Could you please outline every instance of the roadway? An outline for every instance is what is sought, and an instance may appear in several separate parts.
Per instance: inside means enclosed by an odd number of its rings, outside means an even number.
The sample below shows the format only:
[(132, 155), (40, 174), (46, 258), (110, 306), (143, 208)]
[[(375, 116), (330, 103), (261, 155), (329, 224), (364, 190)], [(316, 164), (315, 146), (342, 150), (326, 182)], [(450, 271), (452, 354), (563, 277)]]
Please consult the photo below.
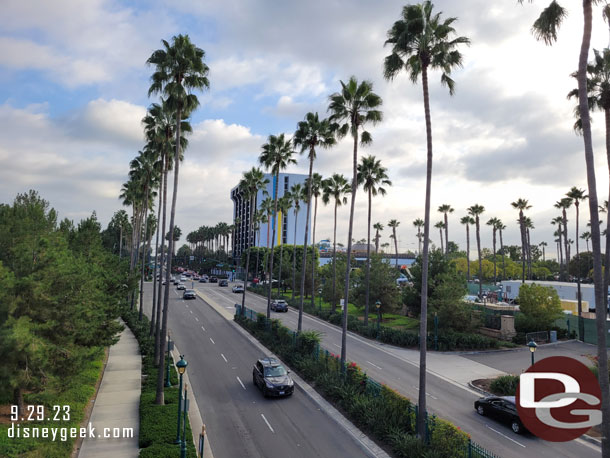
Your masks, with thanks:
[[(488, 450), (504, 458), (520, 458), (525, 457), (550, 458), (601, 457), (601, 449), (581, 439), (565, 443), (553, 443), (544, 441), (530, 435), (517, 435), (507, 426), (476, 414), (472, 403), (482, 395), (468, 387), (466, 383), (459, 382), (459, 376), (468, 379), (479, 378), (470, 373), (460, 374), (469, 371), (471, 367), (478, 369), (480, 365), (460, 356), (444, 355), (429, 351), (429, 371), (427, 379), (428, 412), (450, 421), (469, 434), (473, 440)], [(348, 360), (355, 362), (377, 381), (386, 384), (416, 402), (418, 397), (419, 372), (417, 351), (389, 346), (348, 332), (347, 347)], [(303, 330), (313, 329), (322, 333), (322, 346), (334, 353), (340, 353), (341, 339), (341, 329), (315, 317), (303, 314)], [(235, 303), (241, 303), (241, 294), (231, 293), (231, 283), (228, 288), (206, 283), (195, 283), (195, 289), (224, 307), (233, 308)], [(273, 318), (278, 318), (289, 328), (296, 330), (299, 313), (290, 307), (288, 313), (271, 312)], [(246, 306), (262, 313), (266, 313), (266, 298), (247, 292)], [(488, 368), (492, 374), (494, 369)], [(503, 357), (496, 353), (497, 358)]]
[[(275, 399), (265, 399), (260, 391), (252, 382), (252, 368), (257, 359), (263, 356), (234, 326), (200, 299), (186, 301), (182, 300), (182, 292), (170, 289), (169, 326), (172, 338), (188, 363), (188, 372), (191, 383), (190, 392), (195, 394), (215, 458), (254, 457), (319, 457), (366, 456), (358, 444), (297, 387), (294, 394), (289, 398)], [(147, 316), (151, 314), (152, 284), (146, 283), (144, 289), (144, 306)]]

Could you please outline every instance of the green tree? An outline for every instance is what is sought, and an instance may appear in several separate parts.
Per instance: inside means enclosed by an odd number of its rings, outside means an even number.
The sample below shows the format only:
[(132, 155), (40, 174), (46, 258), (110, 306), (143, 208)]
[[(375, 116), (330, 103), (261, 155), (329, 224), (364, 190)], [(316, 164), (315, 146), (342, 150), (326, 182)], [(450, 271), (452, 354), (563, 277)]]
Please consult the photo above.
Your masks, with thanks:
[[(574, 204), (576, 211), (576, 256), (579, 257), (579, 210), (580, 202), (586, 200), (588, 196), (585, 193), (585, 191), (574, 186), (570, 190), (566, 195)], [(577, 282), (577, 295), (578, 305), (579, 327), (579, 335), (581, 336), (581, 340), (584, 339), (584, 321), (582, 318), (582, 308), (581, 285), (581, 263), (578, 261), (576, 274)], [(570, 263), (568, 263), (568, 272), (570, 267)], [(587, 268), (586, 272), (588, 272)]]
[[(291, 187), (290, 192), (295, 221), (293, 241), (292, 268), (292, 299), (295, 299), (296, 279), (296, 241), (298, 222), (298, 216), (300, 209), (300, 205), (307, 197), (306, 190), (300, 183), (296, 183)], [(302, 315), (302, 309), (298, 312)], [(297, 331), (301, 331), (299, 327)]]
[[(386, 79), (392, 79), (403, 69), (407, 72), (411, 81), (415, 83), (421, 74), (426, 126), (427, 154), (426, 189), (424, 222), (423, 267), (424, 272), (421, 297), (423, 314), (420, 324), (420, 339), (424, 342), (420, 346), (420, 357), (419, 408), (426, 412), (426, 347), (425, 340), (427, 325), (427, 282), (431, 187), (432, 173), (432, 134), (428, 82), (428, 69), (441, 69), (441, 83), (448, 86), (450, 94), (454, 94), (454, 82), (450, 76), (451, 70), (462, 65), (462, 55), (456, 48), (461, 44), (470, 44), (469, 38), (463, 37), (451, 38), (456, 33), (453, 24), (457, 18), (448, 18), (441, 22), (441, 13), (432, 15), (433, 5), (429, 0), (422, 3), (403, 7), (401, 19), (396, 21), (388, 33), (386, 43), (392, 46), (392, 52), (384, 60), (384, 75)], [(420, 439), (424, 437), (425, 429), (425, 416), (421, 414), (418, 418), (417, 432)]]
[(444, 215), (444, 224), (445, 236), (446, 252), (447, 256), (449, 253), (448, 224), (448, 213), (453, 213), (454, 209), (448, 204), (444, 204), (438, 207), (438, 211)]
[[(292, 208), (292, 196), (288, 190), (278, 201), (278, 207), (282, 215), (286, 215), (288, 211)], [(278, 281), (278, 296), (280, 293), (280, 289), (284, 283), (282, 272), (283, 260), (284, 259), (283, 252), (284, 245), (283, 240), (280, 246), (279, 272)]]
[(420, 218), (418, 218), (413, 221), (413, 227), (414, 225), (417, 229), (418, 247), (418, 254), (422, 256), (422, 245), (421, 247), (423, 234), (422, 234), (421, 230), (424, 226), (424, 221)]
[(378, 254), (379, 249), (380, 231), (382, 231), (384, 227), (382, 223), (378, 222), (373, 225), (373, 227), (376, 232), (374, 239), (375, 239), (375, 253)]
[(369, 273), (370, 285), (362, 281), (358, 281), (352, 292), (353, 302), (356, 306), (365, 308), (365, 320), (368, 313), (366, 308), (367, 300), (374, 304), (378, 301), (381, 303), (381, 313), (388, 313), (395, 312), (400, 306), (400, 293), (396, 286), (396, 280), (400, 273), (388, 263), (383, 261), (383, 256), (376, 254), (372, 254), (370, 258), (370, 268)]
[(528, 331), (539, 331), (548, 330), (552, 325), (555, 320), (562, 317), (563, 313), (560, 300), (557, 291), (552, 287), (546, 287), (534, 283), (530, 284), (522, 284), (519, 290), (519, 297), (520, 311), (525, 317), (529, 327)]
[(387, 190), (382, 186), (390, 186), (392, 184), (387, 175), (387, 169), (381, 165), (381, 161), (372, 156), (361, 157), (361, 162), (358, 166), (358, 183), (361, 183), (364, 191), (368, 193), (368, 208), (367, 231), (367, 259), (365, 284), (367, 290), (366, 294), (365, 307), (364, 324), (368, 326), (369, 299), (370, 265), (371, 222), (372, 200), (372, 196), (385, 195)]
[[(312, 230), (312, 246), (317, 250), (316, 237), (315, 239), (316, 231), (316, 223), (317, 217), (318, 199), (322, 192), (323, 177), (317, 173), (313, 173), (311, 180), (308, 179), (307, 185), (308, 189), (311, 185), (311, 194), (315, 201), (314, 208), (314, 214)], [(312, 293), (311, 298), (311, 306), (315, 307), (315, 297), (316, 293), (315, 284), (315, 274), (317, 265), (312, 263), (311, 282), (311, 289)]]

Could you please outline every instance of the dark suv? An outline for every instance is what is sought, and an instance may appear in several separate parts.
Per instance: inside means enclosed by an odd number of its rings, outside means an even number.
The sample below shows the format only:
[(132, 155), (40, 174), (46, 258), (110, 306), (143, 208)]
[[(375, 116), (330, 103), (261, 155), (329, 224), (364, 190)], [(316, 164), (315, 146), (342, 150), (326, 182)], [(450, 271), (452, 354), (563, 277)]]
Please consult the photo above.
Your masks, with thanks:
[(225, 279), (221, 279), (220, 281), (219, 279), (218, 286), (224, 287), (228, 287), (228, 281)]
[(281, 312), (288, 312), (288, 306), (285, 300), (273, 300), (271, 303), (270, 308), (272, 311)]
[(262, 390), (264, 397), (273, 396), (288, 396), (293, 394), (294, 388), (294, 383), (288, 374), (289, 373), (281, 364), (277, 359), (269, 357), (264, 357), (256, 362), (253, 369), (253, 383)]
[(491, 396), (489, 397), (481, 398), (474, 402), (474, 409), (482, 416), (488, 416), (510, 425), (513, 432), (520, 434), (524, 433), (526, 430), (520, 419), (516, 408), (514, 396)]
[(216, 283), (218, 282), (218, 278), (214, 276), (211, 276), (209, 279), (209, 283)]

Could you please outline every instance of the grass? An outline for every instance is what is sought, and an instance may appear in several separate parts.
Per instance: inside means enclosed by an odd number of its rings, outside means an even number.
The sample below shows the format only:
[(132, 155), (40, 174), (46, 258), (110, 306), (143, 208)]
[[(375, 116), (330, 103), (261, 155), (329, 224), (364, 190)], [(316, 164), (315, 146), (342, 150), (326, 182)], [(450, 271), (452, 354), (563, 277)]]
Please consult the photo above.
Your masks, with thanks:
[[(21, 422), (22, 427), (39, 428), (51, 427), (60, 428), (79, 428), (84, 416), (85, 410), (91, 398), (95, 393), (95, 386), (102, 372), (104, 357), (104, 349), (100, 347), (92, 349), (92, 360), (88, 361), (81, 372), (69, 377), (69, 384), (66, 389), (59, 391), (50, 382), (44, 392), (25, 394), (24, 399), (26, 405), (45, 405), (45, 415), (53, 414), (52, 405), (70, 405), (70, 421), (61, 421)], [(65, 441), (37, 438), (8, 438), (9, 424), (1, 424), (0, 429), (0, 456), (5, 457), (34, 458), (62, 458), (70, 456), (76, 438), (70, 438), (68, 433)]]

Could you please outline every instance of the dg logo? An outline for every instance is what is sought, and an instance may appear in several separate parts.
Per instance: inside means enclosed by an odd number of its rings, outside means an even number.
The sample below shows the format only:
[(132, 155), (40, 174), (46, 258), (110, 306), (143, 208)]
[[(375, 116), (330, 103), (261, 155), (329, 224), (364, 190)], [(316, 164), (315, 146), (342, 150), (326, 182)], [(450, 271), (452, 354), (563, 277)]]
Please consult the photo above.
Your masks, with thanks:
[(588, 367), (573, 358), (558, 356), (541, 359), (521, 375), (516, 395), (516, 402), (520, 420), (531, 433), (547, 441), (564, 442), (578, 438), (592, 427), (602, 423), (601, 404), (601, 390), (597, 379)]

